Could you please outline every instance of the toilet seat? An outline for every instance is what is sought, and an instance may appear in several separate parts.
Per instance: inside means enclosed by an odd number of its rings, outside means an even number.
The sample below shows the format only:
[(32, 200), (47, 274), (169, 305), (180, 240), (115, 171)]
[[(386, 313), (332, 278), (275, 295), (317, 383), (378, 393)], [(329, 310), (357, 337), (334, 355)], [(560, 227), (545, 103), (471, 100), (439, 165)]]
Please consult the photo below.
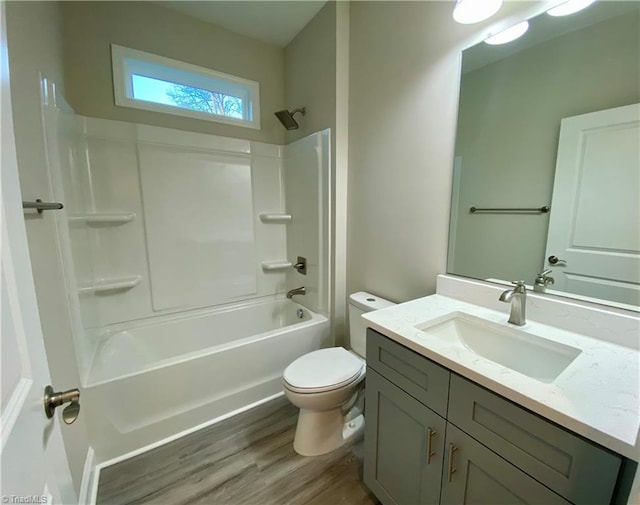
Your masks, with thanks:
[(334, 390), (350, 384), (358, 380), (363, 374), (365, 363), (342, 347), (321, 349), (304, 355), (292, 362), (285, 370), (283, 376), (285, 385), (289, 390), (300, 393), (316, 393)]

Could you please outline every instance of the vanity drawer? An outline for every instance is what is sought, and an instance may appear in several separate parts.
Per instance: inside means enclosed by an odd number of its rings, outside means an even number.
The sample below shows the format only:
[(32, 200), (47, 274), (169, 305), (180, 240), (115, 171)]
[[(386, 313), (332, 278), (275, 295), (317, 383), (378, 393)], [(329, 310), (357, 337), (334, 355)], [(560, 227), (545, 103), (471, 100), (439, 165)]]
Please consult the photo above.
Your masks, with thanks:
[(610, 503), (621, 464), (621, 457), (577, 436), (529, 411), (457, 375), (452, 373), (448, 417), (449, 421), (504, 458), (573, 503)]
[(382, 375), (387, 379), (443, 417), (446, 418), (450, 372), (446, 369), (369, 328), (367, 332), (366, 357), (367, 365)]

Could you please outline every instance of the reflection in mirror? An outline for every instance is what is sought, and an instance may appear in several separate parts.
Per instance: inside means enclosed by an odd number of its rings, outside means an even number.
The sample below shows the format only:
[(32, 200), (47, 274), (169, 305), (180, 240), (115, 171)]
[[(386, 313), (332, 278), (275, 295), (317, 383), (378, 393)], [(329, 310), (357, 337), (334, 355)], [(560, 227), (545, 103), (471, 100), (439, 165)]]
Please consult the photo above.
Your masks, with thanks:
[[(600, 2), (574, 15), (558, 18), (543, 14), (531, 20), (529, 30), (521, 39), (499, 47), (482, 43), (463, 52), (457, 136), (454, 169), (448, 265), (448, 273), (490, 280), (524, 280), (530, 286), (541, 271), (549, 269), (553, 282), (537, 289), (640, 309), (640, 45), (640, 2)], [(539, 211), (549, 205), (550, 212)]]

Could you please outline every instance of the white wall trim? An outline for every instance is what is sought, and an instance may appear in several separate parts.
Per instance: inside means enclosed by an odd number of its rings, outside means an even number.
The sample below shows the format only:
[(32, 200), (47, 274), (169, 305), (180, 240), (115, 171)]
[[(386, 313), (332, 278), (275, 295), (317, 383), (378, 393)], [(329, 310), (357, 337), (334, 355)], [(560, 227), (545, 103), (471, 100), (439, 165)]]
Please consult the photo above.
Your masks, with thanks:
[(79, 504), (84, 504), (91, 505), (95, 504), (96, 495), (93, 490), (97, 491), (97, 484), (98, 480), (97, 478), (95, 453), (92, 447), (89, 447), (86, 457), (83, 472), (81, 484), (78, 497)]

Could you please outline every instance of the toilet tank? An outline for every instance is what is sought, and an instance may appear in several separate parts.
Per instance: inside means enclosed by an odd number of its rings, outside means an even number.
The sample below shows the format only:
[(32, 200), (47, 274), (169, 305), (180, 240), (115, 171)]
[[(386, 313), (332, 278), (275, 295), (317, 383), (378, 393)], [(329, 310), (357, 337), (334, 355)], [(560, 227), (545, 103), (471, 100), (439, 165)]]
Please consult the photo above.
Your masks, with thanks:
[(349, 309), (350, 343), (352, 350), (361, 356), (366, 358), (366, 326), (361, 317), (362, 314), (381, 309), (395, 305), (394, 303), (367, 292), (357, 292), (349, 296)]

